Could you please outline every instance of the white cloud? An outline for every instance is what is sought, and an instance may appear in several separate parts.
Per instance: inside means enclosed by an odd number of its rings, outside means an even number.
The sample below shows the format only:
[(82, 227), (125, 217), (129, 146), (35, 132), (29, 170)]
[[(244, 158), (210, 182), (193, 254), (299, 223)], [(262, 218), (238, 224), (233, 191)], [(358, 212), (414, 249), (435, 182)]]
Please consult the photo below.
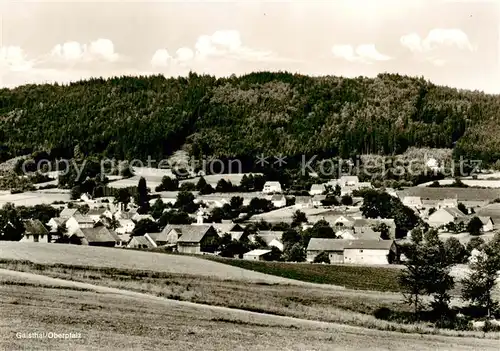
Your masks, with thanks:
[(176, 59), (181, 62), (189, 61), (193, 59), (194, 57), (194, 53), (192, 49), (185, 47), (181, 47), (183, 48), (179, 48), (176, 52)]
[(332, 48), (332, 53), (335, 57), (344, 59), (348, 61), (353, 62), (371, 63), (374, 61), (384, 61), (391, 60), (392, 58), (379, 52), (376, 48), (374, 44), (364, 44), (354, 47), (350, 45), (343, 44), (341, 45), (334, 45)]
[(172, 58), (166, 49), (158, 49), (154, 54), (151, 60), (151, 65), (154, 67), (166, 67)]
[(459, 29), (452, 29), (436, 28), (431, 30), (425, 38), (421, 38), (417, 33), (413, 33), (402, 36), (400, 39), (401, 44), (413, 52), (428, 52), (444, 46), (447, 47), (456, 47), (459, 49), (473, 51), (474, 49), (466, 33)]
[(9, 46), (1, 47), (0, 45), (0, 68), (3, 72), (4, 70), (17, 71), (23, 71), (28, 70), (33, 66), (33, 62), (28, 60), (26, 55), (21, 47), (17, 46)]
[(227, 59), (234, 61), (263, 62), (283, 62), (288, 60), (279, 57), (271, 51), (259, 50), (243, 45), (240, 32), (235, 30), (219, 30), (210, 35), (202, 35), (198, 37), (192, 49), (189, 47), (181, 47), (175, 53), (175, 58), (171, 58), (166, 49), (160, 49), (156, 51), (151, 60), (151, 65), (156, 68), (168, 66), (168, 63), (177, 63), (184, 66), (194, 64), (194, 59), (198, 65), (199, 63), (212, 58)]
[(67, 42), (62, 44), (58, 44), (51, 50), (51, 56), (64, 61), (69, 61), (73, 62), (78, 61), (97, 61), (95, 60), (110, 62), (116, 62), (120, 57), (115, 51), (113, 42), (108, 39), (100, 38), (94, 41), (93, 41), (88, 44), (84, 44), (74, 41)]

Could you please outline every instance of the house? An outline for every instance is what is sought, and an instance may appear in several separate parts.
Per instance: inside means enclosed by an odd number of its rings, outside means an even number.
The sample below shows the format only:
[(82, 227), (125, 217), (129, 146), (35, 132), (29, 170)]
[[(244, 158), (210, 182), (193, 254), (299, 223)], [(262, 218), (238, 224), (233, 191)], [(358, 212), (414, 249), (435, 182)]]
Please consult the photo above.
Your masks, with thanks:
[[(354, 232), (353, 233), (354, 239), (369, 240), (377, 240), (381, 239), (381, 232), (378, 232), (374, 231), (372, 227), (356, 227), (358, 228), (354, 228)], [(395, 238), (395, 233), (391, 236), (390, 229), (389, 227), (389, 238), (394, 240)]]
[(282, 191), (281, 184), (277, 181), (266, 181), (263, 188), (263, 193), (281, 193)]
[(70, 243), (80, 245), (99, 246), (112, 247), (116, 246), (117, 243), (121, 241), (117, 234), (103, 226), (93, 228), (78, 228), (70, 237)]
[(49, 226), (51, 234), (57, 232), (59, 227), (65, 227), (67, 219), (58, 217), (52, 217), (47, 224)]
[(190, 225), (188, 226), (183, 226), (180, 230), (182, 233), (177, 242), (177, 250), (182, 253), (199, 254), (205, 252), (213, 253), (217, 248), (217, 243), (219, 236), (213, 226), (209, 225)]
[(92, 228), (94, 227), (95, 223), (93, 219), (87, 216), (81, 215), (78, 211), (76, 214), (69, 218), (66, 222), (66, 226), (68, 234), (74, 234), (77, 229)]
[(280, 194), (275, 194), (271, 197), (271, 201), (276, 208), (285, 207), (286, 205), (286, 199), (284, 195)]
[(326, 195), (314, 195), (311, 200), (313, 206), (317, 207), (322, 206), (322, 200), (323, 202), (326, 198)]
[(256, 249), (243, 254), (243, 259), (248, 260), (256, 260), (261, 261), (266, 259), (266, 256), (270, 254), (271, 252), (271, 250), (261, 249)]
[(494, 223), (491, 217), (487, 216), (479, 216), (478, 218), (480, 219), (483, 224), (482, 231), (485, 232), (489, 232), (493, 230), (494, 228)]
[(396, 235), (396, 225), (394, 219), (384, 218), (378, 218), (374, 219), (370, 218), (363, 218), (361, 219), (355, 219), (353, 227), (355, 233), (359, 238), (364, 237), (365, 233), (369, 237), (374, 234), (371, 232), (374, 232), (373, 228), (378, 226), (384, 223), (388, 228), (388, 234), (390, 239), (395, 239)]
[(93, 208), (92, 210), (91, 208), (87, 214), (87, 216), (91, 218), (94, 222), (95, 223), (99, 222), (101, 218), (101, 216), (104, 216), (105, 211), (106, 213), (106, 208)]
[(257, 237), (258, 237), (264, 241), (268, 248), (269, 247), (275, 247), (282, 251), (284, 250), (284, 246), (281, 239), (284, 232), (282, 231), (261, 231), (256, 235), (252, 235), (248, 237), (251, 242), (255, 242)]
[(240, 224), (236, 224), (232, 222), (227, 223), (223, 222), (224, 223), (213, 223), (211, 224), (216, 230), (219, 236), (222, 237), (226, 234), (230, 234), (233, 238), (237, 237), (239, 238), (235, 240), (240, 240), (238, 239), (242, 236), (237, 234), (243, 234), (244, 229)]
[(457, 208), (458, 206), (458, 200), (455, 198), (450, 198), (448, 199), (444, 199), (436, 204), (437, 209), (446, 208)]
[(132, 248), (145, 249), (152, 248), (156, 247), (155, 243), (149, 238), (146, 235), (142, 236), (134, 236), (127, 245), (127, 248)]
[(121, 247), (126, 247), (129, 242), (130, 242), (131, 238), (130, 234), (119, 234), (115, 232), (119, 240), (117, 242), (116, 246)]
[(307, 253), (306, 260), (309, 262), (313, 262), (316, 256), (323, 252), (327, 253), (331, 263), (344, 263), (344, 240), (338, 239), (312, 238), (311, 238), (307, 247)]
[(335, 232), (336, 237), (341, 239), (350, 240), (354, 240), (358, 238), (354, 235), (354, 231), (351, 229), (340, 229), (339, 231)]
[(308, 208), (313, 206), (312, 199), (312, 197), (308, 196), (295, 196), (295, 202), (294, 207), (298, 209), (303, 208)]
[(392, 240), (353, 240), (348, 242), (344, 249), (344, 263), (361, 264), (387, 264), (391, 263), (391, 254), (393, 258), (397, 257), (397, 248), (395, 242)]
[(67, 208), (67, 207), (63, 209), (60, 214), (59, 217), (67, 220), (68, 219), (75, 215), (80, 214), (81, 216), (81, 213), (75, 208)]
[(397, 257), (397, 248), (394, 240), (354, 240), (328, 239), (312, 238), (307, 248), (307, 261), (312, 262), (317, 255), (322, 252), (327, 252), (331, 263), (371, 264), (389, 264), (391, 261), (391, 257)]
[(354, 227), (355, 219), (349, 216), (343, 215), (336, 215), (338, 216), (330, 217), (325, 217), (325, 221), (327, 221), (333, 228), (337, 227), (350, 228)]
[(45, 227), (40, 220), (36, 219), (36, 220), (29, 219), (24, 222), (25, 231), (23, 236), (20, 241), (23, 242), (34, 242), (51, 243), (51, 236), (49, 232)]
[(135, 228), (135, 222), (130, 219), (118, 219), (118, 226), (115, 230), (118, 234), (122, 235), (124, 234), (128, 234), (132, 233)]
[(359, 183), (359, 179), (358, 176), (341, 176), (339, 180), (338, 179), (338, 183), (341, 187), (357, 187)]
[(446, 225), (451, 222), (457, 223), (461, 221), (465, 223), (468, 221), (468, 217), (462, 212), (456, 208), (441, 208), (429, 216), (427, 222), (431, 227), (438, 228), (442, 226)]
[(309, 193), (311, 196), (318, 195), (322, 195), (325, 193), (326, 189), (326, 188), (325, 184), (312, 184)]
[(421, 197), (415, 196), (405, 196), (402, 201), (403, 205), (404, 205), (410, 208), (419, 210), (423, 208), (423, 205)]
[(133, 219), (133, 218), (137, 213), (137, 209), (133, 208), (132, 208), (127, 211), (126, 211), (122, 209), (118, 210), (114, 215), (115, 219), (119, 220), (120, 219)]
[(147, 220), (154, 221), (154, 218), (149, 214), (141, 214), (135, 213), (132, 217), (131, 219), (136, 222), (138, 222), (142, 220)]

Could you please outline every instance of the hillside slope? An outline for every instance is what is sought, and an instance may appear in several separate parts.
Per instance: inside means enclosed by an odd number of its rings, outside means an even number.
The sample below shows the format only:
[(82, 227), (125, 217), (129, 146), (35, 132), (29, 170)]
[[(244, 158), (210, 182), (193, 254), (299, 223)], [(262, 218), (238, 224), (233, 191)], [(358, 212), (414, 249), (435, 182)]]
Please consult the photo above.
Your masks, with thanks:
[(126, 77), (83, 81), (66, 86), (50, 85), (29, 85), (10, 90), (0, 90), (0, 161), (18, 155), (44, 150), (54, 157), (71, 157), (76, 144), (84, 154), (112, 157), (119, 159), (146, 158), (160, 159), (185, 145), (194, 156), (209, 155), (224, 157), (252, 158), (259, 153), (292, 155), (311, 154), (349, 156), (364, 153), (400, 153), (410, 146), (447, 148), (454, 147), (457, 155), (494, 162), (500, 154), (500, 138), (494, 137), (500, 129), (499, 117), (500, 97), (437, 86), (425, 80), (384, 73), (375, 78), (310, 77), (285, 73), (259, 72), (240, 77), (220, 78), (190, 74), (188, 78), (142, 77)]

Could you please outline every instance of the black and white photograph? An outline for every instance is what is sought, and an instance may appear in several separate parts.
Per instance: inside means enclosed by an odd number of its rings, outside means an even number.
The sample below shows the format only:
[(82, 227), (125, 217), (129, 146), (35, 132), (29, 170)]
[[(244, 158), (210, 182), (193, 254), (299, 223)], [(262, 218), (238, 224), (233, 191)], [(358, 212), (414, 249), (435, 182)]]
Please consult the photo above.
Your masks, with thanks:
[(300, 351), (361, 350), (448, 351), (500, 349), (500, 0), (0, 0), (0, 350), (170, 350), (174, 351), (289, 350)]

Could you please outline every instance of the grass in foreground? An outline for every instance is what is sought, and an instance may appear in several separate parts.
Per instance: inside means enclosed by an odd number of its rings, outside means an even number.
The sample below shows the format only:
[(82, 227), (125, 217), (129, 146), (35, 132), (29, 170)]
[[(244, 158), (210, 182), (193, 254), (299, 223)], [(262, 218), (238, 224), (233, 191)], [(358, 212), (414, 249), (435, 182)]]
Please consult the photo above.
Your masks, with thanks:
[(351, 289), (400, 292), (401, 291), (398, 281), (398, 276), (401, 270), (396, 267), (377, 267), (355, 266), (300, 263), (267, 262), (263, 261), (252, 261), (237, 259), (223, 258), (216, 256), (208, 256), (201, 256), (206, 259), (250, 270), (291, 279), (314, 283), (336, 285)]
[(491, 333), (469, 332), (435, 329), (424, 323), (414, 324), (404, 324), (377, 319), (373, 315), (382, 308), (401, 311), (409, 310), (399, 294), (364, 291), (340, 290), (318, 287), (272, 284), (263, 284), (219, 279), (199, 276), (107, 268), (99, 268), (84, 266), (44, 265), (23, 261), (5, 261), (0, 261), (0, 268), (46, 275), (51, 277), (140, 292), (167, 298), (233, 308), (256, 312), (329, 322), (334, 322), (381, 330), (397, 331), (409, 333), (438, 334), (456, 336), (469, 336), (497, 338), (500, 334)]

